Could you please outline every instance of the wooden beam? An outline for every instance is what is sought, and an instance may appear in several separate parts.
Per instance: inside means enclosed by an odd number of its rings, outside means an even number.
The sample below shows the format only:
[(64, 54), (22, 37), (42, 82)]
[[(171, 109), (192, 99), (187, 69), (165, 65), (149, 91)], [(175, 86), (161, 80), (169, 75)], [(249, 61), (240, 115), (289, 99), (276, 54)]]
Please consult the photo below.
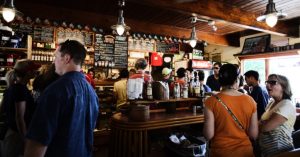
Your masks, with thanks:
[(273, 28), (268, 27), (264, 22), (257, 22), (255, 17), (259, 16), (259, 13), (255, 13), (243, 10), (233, 6), (228, 6), (221, 2), (216, 0), (197, 1), (182, 3), (178, 3), (174, 0), (160, 0), (156, 1), (150, 0), (142, 0), (144, 1), (136, 0), (128, 0), (135, 3), (142, 3), (145, 5), (149, 5), (163, 8), (164, 9), (168, 9), (173, 10), (184, 13), (192, 15), (202, 16), (204, 18), (211, 18), (217, 20), (222, 20), (226, 21), (243, 28), (250, 29), (267, 33), (272, 34), (283, 36), (287, 36), (299, 37), (299, 33), (293, 29), (288, 29), (291, 27), (295, 27), (299, 26), (295, 23), (292, 26), (282, 21), (278, 21), (277, 25)]
[[(47, 18), (47, 19), (61, 22), (63, 21), (75, 23), (86, 24), (92, 26), (99, 26), (106, 30), (111, 30), (110, 26), (116, 23), (118, 17), (112, 16), (99, 14), (85, 11), (81, 11), (72, 9), (61, 8), (52, 6), (38, 4), (27, 2), (20, 1), (18, 4), (18, 9), (23, 12), (25, 16), (34, 17), (38, 17), (43, 19)], [(162, 35), (188, 39), (190, 36), (191, 30), (182, 28), (165, 25), (138, 21), (131, 19), (126, 18), (125, 21), (127, 25), (131, 27), (131, 32), (141, 32), (145, 33)], [(225, 36), (217, 35), (209, 33), (197, 31), (197, 35), (198, 39), (204, 40), (208, 42), (208, 43), (225, 46), (237, 46), (235, 45), (230, 45), (229, 40)]]

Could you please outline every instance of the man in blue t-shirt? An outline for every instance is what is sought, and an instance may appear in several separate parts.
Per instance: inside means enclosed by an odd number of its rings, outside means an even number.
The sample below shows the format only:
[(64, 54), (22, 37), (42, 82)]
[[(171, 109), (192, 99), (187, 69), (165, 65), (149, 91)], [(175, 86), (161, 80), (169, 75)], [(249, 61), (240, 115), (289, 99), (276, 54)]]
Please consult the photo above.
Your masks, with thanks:
[(259, 74), (257, 71), (251, 70), (249, 71), (248, 71), (244, 74), (245, 76), (245, 80), (248, 86), (252, 87), (252, 89), (250, 93), (249, 91), (249, 95), (254, 99), (257, 104), (257, 113), (258, 119), (259, 121), (262, 115), (265, 111), (265, 109), (269, 101), (269, 96), (267, 91), (266, 88), (260, 86), (259, 83)]
[(74, 40), (67, 40), (59, 45), (55, 52), (55, 71), (61, 77), (49, 86), (46, 89), (38, 101), (38, 105), (27, 133), (27, 141), (25, 151), (25, 157), (76, 157), (92, 157), (93, 139), (93, 131), (95, 127), (98, 114), (98, 98), (94, 90), (86, 80), (84, 75), (80, 71), (81, 67), (86, 55), (86, 51), (83, 45)]

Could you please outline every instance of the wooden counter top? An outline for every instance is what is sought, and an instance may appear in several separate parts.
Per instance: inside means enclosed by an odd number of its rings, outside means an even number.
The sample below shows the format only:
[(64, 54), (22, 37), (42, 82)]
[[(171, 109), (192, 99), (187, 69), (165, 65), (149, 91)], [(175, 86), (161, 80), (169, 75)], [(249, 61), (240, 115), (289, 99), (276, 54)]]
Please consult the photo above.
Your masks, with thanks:
[(203, 98), (205, 97), (200, 97), (198, 98), (176, 98), (178, 99), (173, 98), (166, 100), (132, 100), (131, 102), (138, 104), (156, 104), (164, 102), (180, 102), (195, 101), (201, 101), (202, 98)]
[(178, 112), (172, 114), (160, 113), (152, 113), (150, 114), (150, 118), (148, 121), (142, 122), (134, 122), (130, 121), (126, 115), (122, 115), (121, 113), (114, 114), (112, 117), (112, 122), (111, 124), (115, 127), (116, 127), (128, 130), (150, 130), (162, 128), (163, 128), (186, 125), (190, 124), (203, 123), (204, 121), (204, 115), (201, 113), (197, 113), (195, 114), (190, 111), (176, 111)]
[(149, 150), (148, 144), (149, 144), (148, 130), (160, 129), (164, 128), (180, 126), (192, 124), (203, 123), (204, 121), (204, 115), (201, 113), (195, 114), (190, 111), (175, 111), (177, 112), (172, 114), (160, 113), (151, 113), (149, 121), (139, 122), (134, 122), (130, 121), (126, 115), (122, 115), (121, 113), (117, 113), (112, 116), (111, 123), (111, 142), (109, 156), (114, 157), (122, 157), (120, 156), (129, 157), (147, 157)]

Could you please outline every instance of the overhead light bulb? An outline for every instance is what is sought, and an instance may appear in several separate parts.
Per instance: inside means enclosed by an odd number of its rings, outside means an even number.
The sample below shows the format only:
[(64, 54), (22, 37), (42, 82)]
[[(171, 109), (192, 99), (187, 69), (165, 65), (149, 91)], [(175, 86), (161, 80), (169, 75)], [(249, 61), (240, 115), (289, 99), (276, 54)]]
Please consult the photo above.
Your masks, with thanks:
[(191, 37), (189, 41), (190, 46), (193, 48), (196, 46), (197, 42), (196, 30), (195, 26), (193, 26), (191, 34)]
[(4, 19), (6, 22), (10, 22), (14, 19), (15, 15), (15, 11), (12, 9), (7, 8), (3, 8), (3, 10), (2, 15)]
[(119, 12), (118, 21), (116, 25), (111, 26), (112, 29), (116, 31), (119, 36), (121, 36), (125, 33), (124, 32), (129, 30), (131, 28), (127, 26), (124, 21), (123, 13), (123, 9), (122, 9), (125, 5), (125, 0), (119, 0), (118, 4), (120, 8), (119, 7)]
[(189, 41), (190, 46), (193, 48), (196, 46), (197, 42), (197, 40), (195, 39), (193, 39)]
[(124, 33), (125, 29), (123, 25), (118, 25), (117, 24), (116, 29), (118, 35), (122, 35)]
[(277, 24), (278, 18), (276, 14), (277, 13), (271, 13), (273, 14), (268, 14), (266, 17), (266, 24), (271, 27), (273, 27)]
[(285, 18), (287, 15), (286, 13), (278, 12), (277, 11), (275, 7), (275, 2), (274, 4), (273, 0), (269, 0), (269, 1), (266, 7), (266, 11), (265, 11), (264, 15), (259, 16), (256, 20), (260, 22), (261, 22), (265, 21), (268, 26), (270, 27), (274, 27), (277, 23), (278, 20), (281, 19)]

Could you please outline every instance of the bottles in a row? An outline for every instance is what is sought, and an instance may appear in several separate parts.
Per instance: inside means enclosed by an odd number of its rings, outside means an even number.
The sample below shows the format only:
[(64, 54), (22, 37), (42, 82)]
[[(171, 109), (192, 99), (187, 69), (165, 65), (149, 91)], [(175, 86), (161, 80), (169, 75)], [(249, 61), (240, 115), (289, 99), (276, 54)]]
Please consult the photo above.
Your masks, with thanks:
[(95, 66), (98, 67), (114, 67), (115, 66), (115, 62), (111, 61), (95, 61)]
[(46, 61), (50, 62), (54, 61), (54, 52), (52, 51), (32, 51), (32, 60), (39, 61), (43, 61), (47, 62)]
[[(191, 78), (189, 82), (189, 96), (192, 97), (200, 97), (204, 96), (203, 84), (202, 86), (199, 79), (198, 71), (193, 71), (192, 74)], [(196, 80), (195, 78), (194, 76), (196, 76)]]
[(33, 48), (40, 48), (51, 49), (55, 49), (55, 43), (40, 42), (33, 42)]
[(0, 53), (0, 66), (13, 66), (17, 59), (21, 59), (22, 58), (21, 55), (9, 53), (5, 54), (6, 53)]

